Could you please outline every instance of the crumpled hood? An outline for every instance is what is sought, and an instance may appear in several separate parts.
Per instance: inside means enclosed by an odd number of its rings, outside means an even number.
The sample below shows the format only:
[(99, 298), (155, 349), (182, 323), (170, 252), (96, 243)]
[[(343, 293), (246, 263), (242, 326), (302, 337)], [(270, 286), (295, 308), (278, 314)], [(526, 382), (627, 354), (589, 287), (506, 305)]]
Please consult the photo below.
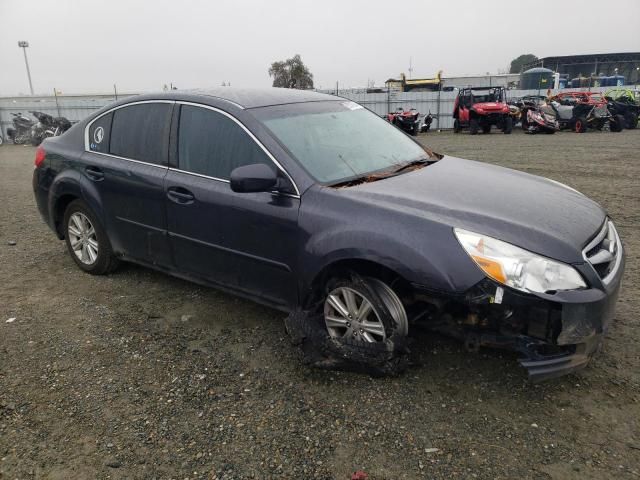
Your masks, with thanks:
[(417, 223), (422, 218), (488, 235), (548, 257), (570, 263), (583, 263), (582, 249), (601, 227), (606, 215), (599, 205), (582, 194), (552, 180), (489, 164), (446, 156), (439, 161), (429, 166), (393, 177), (341, 189), (341, 193), (359, 201), (402, 214), (415, 215)]

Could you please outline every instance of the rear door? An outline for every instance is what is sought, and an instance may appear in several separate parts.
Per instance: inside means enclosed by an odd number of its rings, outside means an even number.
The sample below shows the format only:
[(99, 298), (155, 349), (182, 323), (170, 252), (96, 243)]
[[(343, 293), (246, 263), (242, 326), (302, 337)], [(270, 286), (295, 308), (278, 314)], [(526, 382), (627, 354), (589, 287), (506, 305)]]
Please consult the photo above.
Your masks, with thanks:
[(297, 301), (297, 290), (294, 273), (296, 267), (298, 234), (297, 229), (298, 212), (300, 200), (291, 183), (292, 194), (270, 193), (236, 193), (231, 190), (229, 180), (231, 171), (238, 166), (263, 163), (275, 169), (279, 168), (261, 144), (232, 116), (214, 108), (186, 104), (181, 106), (177, 134), (177, 168), (170, 168), (165, 181), (169, 239), (178, 269), (219, 284), (259, 297), (273, 304), (292, 305)]
[(168, 170), (168, 144), (173, 101), (146, 101), (124, 105), (97, 119), (88, 127), (88, 150), (84, 156), (84, 173), (99, 192), (104, 206), (106, 228), (116, 252), (125, 254), (133, 259), (163, 266), (170, 265), (170, 252), (166, 235), (166, 219), (164, 195), (164, 178)]

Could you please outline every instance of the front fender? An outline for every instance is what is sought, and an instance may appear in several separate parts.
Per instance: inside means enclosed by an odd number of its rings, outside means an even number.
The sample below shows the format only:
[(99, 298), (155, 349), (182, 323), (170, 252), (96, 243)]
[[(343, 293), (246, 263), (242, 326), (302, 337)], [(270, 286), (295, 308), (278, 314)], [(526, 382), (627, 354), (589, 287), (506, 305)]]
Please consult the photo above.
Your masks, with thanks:
[(367, 260), (383, 266), (393, 271), (409, 282), (426, 286), (434, 290), (451, 293), (460, 290), (460, 281), (453, 278), (458, 270), (442, 259), (442, 253), (435, 250), (431, 253), (429, 248), (424, 248), (399, 233), (357, 230), (352, 227), (344, 227), (322, 232), (310, 238), (305, 245), (302, 275), (303, 291), (312, 285), (315, 278), (326, 268), (334, 263), (345, 260)]

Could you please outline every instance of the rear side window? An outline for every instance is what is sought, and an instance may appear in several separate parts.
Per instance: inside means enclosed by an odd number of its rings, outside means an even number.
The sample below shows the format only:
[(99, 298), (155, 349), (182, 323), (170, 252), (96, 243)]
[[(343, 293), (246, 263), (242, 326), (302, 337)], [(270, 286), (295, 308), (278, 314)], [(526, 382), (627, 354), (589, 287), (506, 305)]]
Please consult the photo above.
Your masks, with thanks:
[(166, 161), (172, 104), (164, 103), (145, 103), (121, 108), (114, 111), (110, 139), (110, 154), (154, 164), (166, 165)]
[(102, 153), (108, 153), (109, 147), (110, 135), (113, 113), (106, 114), (93, 122), (89, 130), (89, 146), (91, 151)]
[(251, 164), (262, 163), (273, 166), (272, 162), (262, 149), (258, 145), (236, 122), (217, 112), (205, 108), (183, 105), (181, 108), (178, 137), (178, 160), (180, 169), (186, 171), (205, 175), (226, 180), (230, 178), (231, 171), (237, 167)]

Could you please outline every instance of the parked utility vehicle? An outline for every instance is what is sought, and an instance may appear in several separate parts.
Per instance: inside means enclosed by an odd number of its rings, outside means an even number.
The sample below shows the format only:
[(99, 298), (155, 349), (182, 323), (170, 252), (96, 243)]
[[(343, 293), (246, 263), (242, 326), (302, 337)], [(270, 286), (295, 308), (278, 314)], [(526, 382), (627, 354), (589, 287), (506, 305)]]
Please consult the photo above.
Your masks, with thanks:
[(471, 135), (476, 135), (480, 129), (484, 133), (490, 133), (492, 126), (496, 126), (506, 134), (511, 134), (513, 126), (513, 120), (506, 99), (506, 90), (502, 87), (475, 87), (461, 89), (455, 101), (453, 114), (454, 120), (454, 132), (458, 133), (464, 128), (468, 128)]

